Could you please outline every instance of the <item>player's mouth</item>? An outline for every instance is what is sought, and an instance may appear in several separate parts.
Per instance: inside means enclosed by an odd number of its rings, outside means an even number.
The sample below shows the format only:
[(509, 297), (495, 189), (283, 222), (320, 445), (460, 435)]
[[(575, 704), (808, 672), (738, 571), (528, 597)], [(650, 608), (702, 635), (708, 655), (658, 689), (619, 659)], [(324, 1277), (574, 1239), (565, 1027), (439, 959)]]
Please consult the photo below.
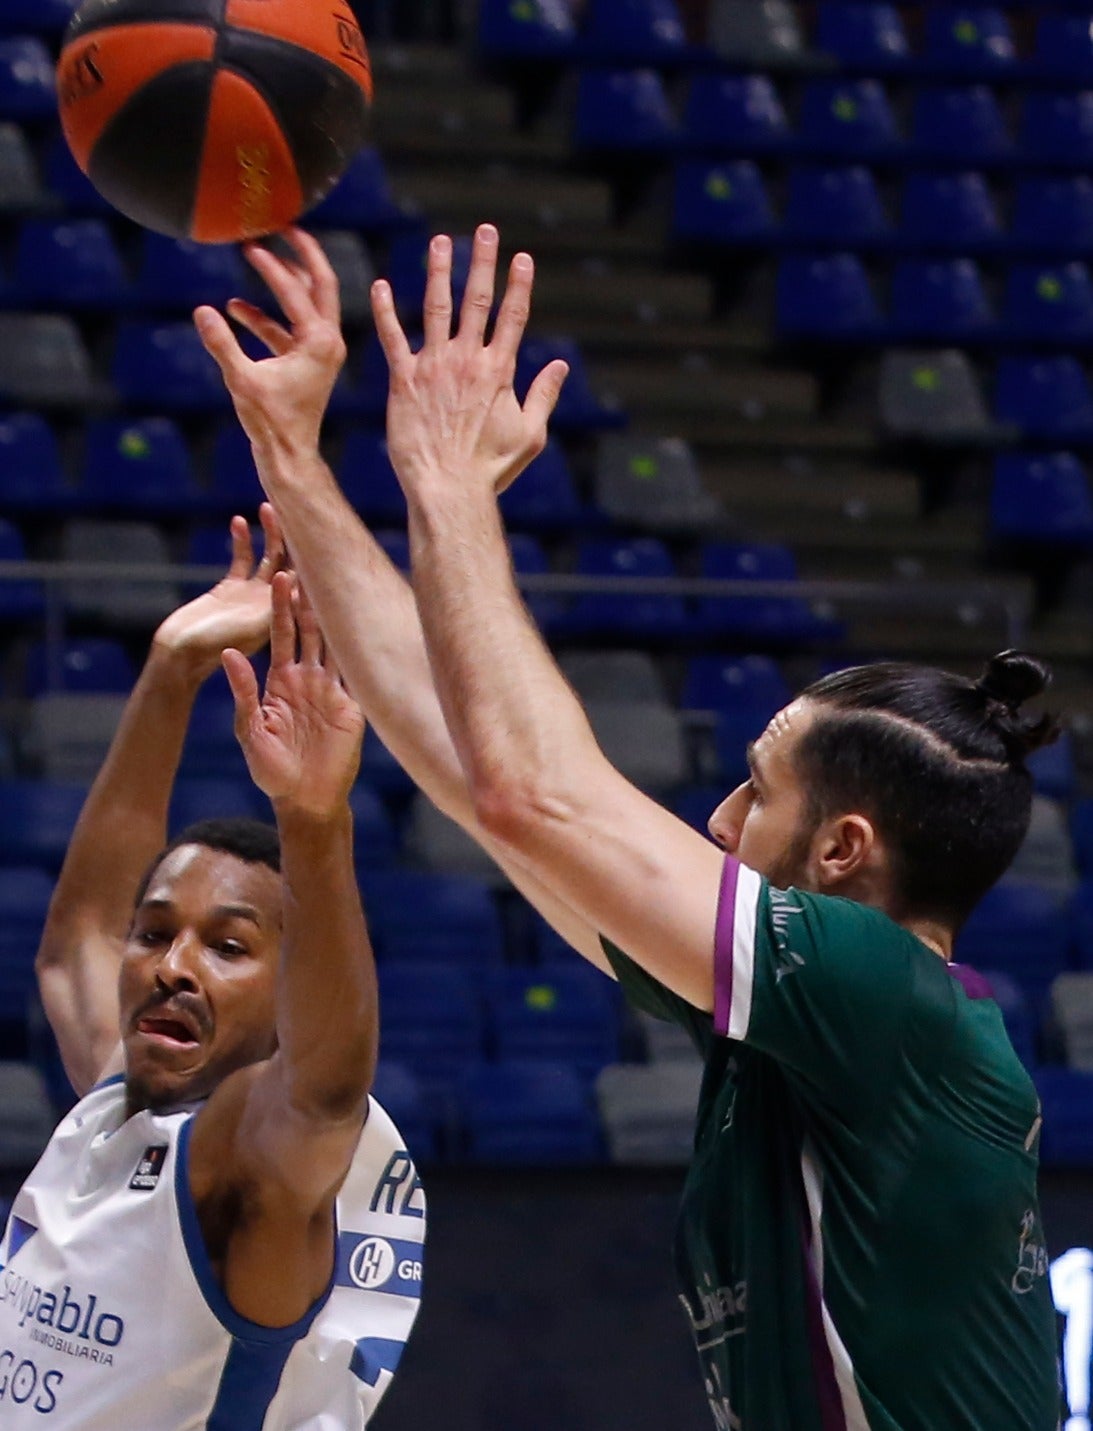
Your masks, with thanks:
[(179, 1049), (197, 1047), (200, 1041), (197, 1031), (187, 1022), (175, 1017), (146, 1015), (138, 1020), (136, 1024), (137, 1033), (162, 1046)]

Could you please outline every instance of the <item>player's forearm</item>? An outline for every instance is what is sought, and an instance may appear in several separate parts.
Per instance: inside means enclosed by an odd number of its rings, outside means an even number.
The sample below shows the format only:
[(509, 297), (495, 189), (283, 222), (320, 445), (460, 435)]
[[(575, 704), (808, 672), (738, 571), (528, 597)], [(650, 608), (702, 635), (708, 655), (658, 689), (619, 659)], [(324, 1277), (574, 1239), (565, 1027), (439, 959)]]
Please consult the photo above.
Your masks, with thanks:
[(291, 1107), (304, 1115), (328, 1120), (352, 1117), (363, 1108), (372, 1082), (378, 1050), (378, 1001), (374, 961), (353, 866), (352, 821), (347, 807), (323, 818), (274, 802), (281, 842), (284, 924), (277, 990), (277, 1027), (279, 1052)]

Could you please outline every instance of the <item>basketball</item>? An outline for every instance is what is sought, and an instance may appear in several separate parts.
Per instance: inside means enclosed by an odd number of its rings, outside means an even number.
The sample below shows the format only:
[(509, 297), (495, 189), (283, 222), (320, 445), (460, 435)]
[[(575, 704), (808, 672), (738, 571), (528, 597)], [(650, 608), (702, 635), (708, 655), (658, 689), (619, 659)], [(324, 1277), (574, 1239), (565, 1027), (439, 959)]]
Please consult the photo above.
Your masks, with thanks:
[(346, 0), (85, 0), (69, 24), (57, 69), (61, 124), (74, 157), (100, 193), (117, 209), (143, 226), (175, 237), (213, 243), (253, 238), (282, 229), (330, 191), (366, 138), (372, 84), (369, 57), (360, 28)]

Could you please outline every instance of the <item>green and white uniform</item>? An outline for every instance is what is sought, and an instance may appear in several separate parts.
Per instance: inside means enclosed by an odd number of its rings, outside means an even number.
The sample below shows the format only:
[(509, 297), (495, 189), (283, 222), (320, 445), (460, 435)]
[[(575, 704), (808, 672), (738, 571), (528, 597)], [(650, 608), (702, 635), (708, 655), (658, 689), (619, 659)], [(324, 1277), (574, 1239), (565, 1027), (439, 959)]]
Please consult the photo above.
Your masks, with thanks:
[(695, 1141), (677, 1233), (676, 1263), (718, 1431), (1055, 1431), (1059, 1418), (1056, 1334), (1036, 1188), (1039, 1105), (1033, 1084), (1016, 1057), (984, 980), (948, 964), (884, 914), (851, 901), (778, 889), (730, 857), (726, 862), (717, 918), (713, 1017), (674, 995), (608, 944), (604, 946), (632, 1003), (687, 1028), (706, 1059)]

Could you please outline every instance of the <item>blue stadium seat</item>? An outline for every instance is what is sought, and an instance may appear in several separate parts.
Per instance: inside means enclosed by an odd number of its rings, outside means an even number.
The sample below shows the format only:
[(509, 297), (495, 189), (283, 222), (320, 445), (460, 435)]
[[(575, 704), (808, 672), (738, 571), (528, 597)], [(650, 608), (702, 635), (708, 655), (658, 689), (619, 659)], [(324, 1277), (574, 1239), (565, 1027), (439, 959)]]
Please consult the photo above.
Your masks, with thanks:
[[(17, 579), (0, 582), (0, 618), (6, 618), (16, 622), (31, 620), (41, 616), (45, 609), (44, 595), (40, 583), (30, 580)], [(21, 533), (16, 527), (5, 521), (0, 521), (0, 562), (26, 562), (28, 556)]]
[(1048, 1166), (1087, 1167), (1093, 1164), (1093, 1119), (1089, 1116), (1093, 1104), (1093, 1074), (1059, 1067), (1042, 1067), (1035, 1072), (1035, 1080), (1044, 1118), (1040, 1149), (1040, 1162)]
[(1057, 452), (1049, 454), (1003, 453), (996, 458), (989, 510), (989, 534), (1000, 540), (1072, 548), (1093, 547), (1093, 498), (1085, 466), (1070, 452)]
[(271, 821), (272, 812), (268, 801), (247, 776), (232, 778), (204, 776), (180, 776), (173, 786), (168, 819), (168, 829), (171, 839), (194, 823), (211, 818), (247, 818)]
[(1013, 144), (995, 94), (985, 85), (952, 87), (923, 87), (916, 92), (913, 102), (910, 147), (917, 159), (964, 166), (989, 165), (1008, 160), (1013, 155)]
[(731, 790), (724, 781), (688, 785), (675, 792), (669, 803), (671, 811), (697, 832), (709, 838), (709, 819)]
[(1003, 12), (992, 7), (939, 5), (927, 7), (923, 66), (935, 72), (960, 76), (1002, 78), (1016, 68), (1016, 53), (1010, 26)]
[(915, 250), (937, 250), (963, 254), (977, 254), (998, 248), (1002, 235), (1002, 229), (992, 192), (984, 176), (974, 171), (947, 173), (910, 172), (906, 175), (903, 186), (899, 236), (901, 243)]
[(1023, 157), (1047, 168), (1070, 167), (1086, 169), (1093, 163), (1093, 89), (1063, 93), (1030, 89), (1025, 93), (1019, 140)]
[(680, 128), (660, 74), (650, 69), (604, 71), (592, 69), (581, 72), (578, 83), (572, 142), (578, 150), (645, 153), (667, 153), (675, 147), (679, 138)]
[(429, 1163), (438, 1157), (437, 1119), (434, 1110), (417, 1077), (411, 1069), (391, 1058), (383, 1057), (378, 1061), (370, 1093), (392, 1119), (405, 1140), (407, 1148), (416, 1164)]
[(408, 533), (404, 530), (392, 529), (381, 529), (374, 532), (375, 539), (393, 565), (402, 573), (410, 573), (411, 563)]
[(110, 230), (103, 220), (88, 218), (61, 221), (28, 220), (21, 226), (17, 247), (15, 281), (19, 294), (27, 306), (98, 310), (124, 308), (128, 302), (130, 285)]
[(233, 417), (227, 420), (217, 431), (213, 445), (211, 465), (211, 483), (208, 495), (211, 503), (233, 514), (237, 512), (250, 518), (255, 515), (264, 495), (255, 465), (250, 442), (237, 420)]
[(680, 63), (689, 56), (690, 48), (675, 0), (590, 0), (580, 36), (580, 49), (583, 61), (595, 64), (664, 66)]
[(565, 1064), (512, 1062), (480, 1065), (463, 1073), (459, 1088), (469, 1159), (483, 1164), (577, 1164), (599, 1161), (603, 1155), (600, 1133), (589, 1090), (573, 1068)]
[(55, 116), (57, 103), (53, 60), (47, 47), (39, 38), (29, 36), (0, 39), (0, 120), (33, 121)]
[(723, 795), (749, 779), (750, 772), (747, 757), (747, 745), (759, 738), (778, 708), (768, 709), (757, 704), (724, 707), (718, 712), (714, 733), (714, 742), (719, 774), (723, 783)]
[(114, 384), (125, 401), (137, 406), (176, 412), (220, 411), (229, 405), (228, 395), (216, 363), (205, 350), (191, 322), (155, 324), (129, 319), (119, 324), (111, 374)]
[(906, 67), (910, 58), (910, 49), (900, 12), (894, 4), (873, 0), (869, 3), (847, 3), (843, 0), (823, 0), (819, 7), (813, 45), (814, 50), (834, 56), (843, 71), (860, 70), (873, 73)]
[(46, 183), (50, 192), (69, 214), (111, 215), (115, 212), (79, 167), (62, 135), (58, 134), (47, 146), (44, 171)]
[(987, 970), (982, 973), (987, 980), (1002, 1014), (1005, 1028), (1015, 1051), (1027, 1070), (1032, 1070), (1036, 1065), (1036, 1017), (1019, 985), (1009, 975), (993, 970)]
[(1087, 888), (1093, 893), (1093, 885), (1087, 884), (1093, 874), (1093, 798), (1085, 798), (1075, 803), (1070, 812), (1070, 830), (1076, 863)]
[(50, 35), (59, 33), (65, 29), (71, 19), (79, 0), (0, 0), (0, 33)]
[(618, 428), (626, 424), (625, 414), (601, 402), (594, 393), (582, 352), (575, 340), (566, 336), (526, 337), (518, 355), (515, 385), (516, 394), (523, 402), (532, 381), (547, 363), (556, 358), (563, 358), (569, 364), (569, 373), (551, 420), (551, 427), (558, 433), (576, 433)]
[(619, 1059), (619, 1010), (612, 983), (596, 970), (579, 965), (570, 957), (569, 963), (536, 968), (505, 967), (488, 974), (485, 986), (487, 1008), (496, 1056), (503, 1060), (555, 1060), (570, 1063), (586, 1076)]
[[(1070, 913), (1074, 950), (1078, 967), (1084, 970), (1093, 970), (1093, 879), (1083, 871), (1083, 877), (1074, 893)], [(1072, 836), (1081, 835), (1083, 820), (1079, 819), (1071, 828)], [(1080, 864), (1086, 853), (1078, 847), (1078, 842), (1075, 838), (1075, 852)]]
[(177, 424), (167, 418), (128, 419), (109, 418), (91, 422), (87, 428), (82, 493), (86, 503), (97, 510), (122, 510), (133, 515), (169, 516), (193, 513), (203, 505), (203, 493), (196, 483), (189, 451)]
[(30, 1001), (36, 990), (34, 960), (53, 889), (53, 878), (40, 868), (23, 866), (0, 869), (0, 1023), (21, 1023), (26, 1019)]
[(1088, 269), (1080, 260), (1058, 265), (1016, 263), (1007, 273), (1002, 312), (1002, 326), (1007, 338), (1019, 341), (1029, 341), (1056, 348), (1089, 343), (1093, 338), (1093, 287)]
[[(417, 789), (411, 779), (383, 744), (373, 727), (368, 725), (362, 747), (360, 778), (394, 804), (400, 802), (406, 804)], [(380, 545), (393, 557), (388, 540), (392, 533), (379, 533)], [(405, 534), (395, 534), (405, 541)], [(410, 566), (407, 553), (406, 571)]]
[(208, 304), (222, 309), (231, 297), (246, 297), (252, 286), (250, 272), (235, 247), (179, 241), (157, 233), (144, 232), (139, 269), (136, 284), (136, 297), (144, 308), (172, 311)]
[(784, 220), (784, 237), (806, 244), (830, 244), (847, 248), (860, 248), (887, 239), (889, 226), (872, 173), (861, 165), (838, 168), (797, 168), (790, 172)]
[(771, 714), (790, 702), (791, 691), (775, 661), (770, 656), (751, 654), (743, 656), (701, 655), (694, 657), (688, 662), (680, 704), (684, 710), (720, 710), (752, 706)]
[(1054, 893), (1034, 884), (1003, 881), (990, 890), (973, 912), (957, 938), (956, 958), (978, 969), (997, 969), (1015, 979), (1032, 998), (1039, 998), (1045, 993), (1053, 978), (1066, 967), (1070, 940), (1069, 913)]
[(378, 969), (380, 999), (383, 1012), (383, 1054), (406, 1066), (425, 1083), (449, 1083), (483, 1056), (483, 1015), (474, 979), (468, 971), (440, 961), (407, 965), (382, 959)]
[(68, 637), (56, 643), (38, 639), (28, 647), (22, 682), (22, 694), (29, 699), (51, 690), (78, 692), (110, 692), (128, 694), (136, 682), (136, 671), (123, 645), (114, 639), (105, 637)]
[(836, 253), (824, 256), (806, 255), (789, 255), (782, 259), (778, 268), (776, 291), (776, 325), (782, 336), (830, 340), (836, 339), (865, 340), (877, 337), (881, 330), (881, 319), (864, 266), (857, 254)]
[(321, 228), (350, 228), (378, 234), (399, 229), (408, 219), (393, 197), (382, 157), (378, 148), (368, 147), (358, 152), (341, 179), (328, 196), (308, 214), (308, 224)]
[(675, 165), (671, 230), (674, 239), (686, 242), (717, 245), (732, 244), (755, 244), (769, 242), (777, 232), (777, 223), (758, 167), (750, 159), (717, 161), (688, 159)]
[(1000, 358), (997, 368), (995, 391), (995, 416), (999, 422), (1015, 426), (1027, 440), (1054, 443), (1093, 442), (1093, 395), (1082, 367), (1073, 357), (1063, 356), (1030, 358), (1012, 356)]
[[(830, 632), (830, 624), (815, 615), (807, 602), (800, 598), (782, 595), (770, 596), (704, 596), (698, 599), (695, 621), (699, 630), (745, 640), (758, 646), (772, 648), (809, 641)], [(795, 558), (788, 547), (772, 544), (749, 544), (712, 542), (703, 544), (700, 561), (700, 576), (710, 579), (795, 582), (798, 576)]]
[(354, 858), (358, 869), (384, 867), (390, 864), (396, 854), (397, 838), (389, 813), (378, 792), (364, 781), (358, 781), (350, 792), (349, 803), (353, 818), (354, 836)]
[[(374, 332), (369, 332), (361, 345), (358, 364), (359, 378), (359, 401), (360, 415), (377, 426), (383, 426), (384, 422), (389, 390), (389, 373), (386, 358), (378, 338)], [(408, 336), (412, 350), (418, 352), (424, 340), (411, 324)]]
[(246, 765), (234, 731), (235, 709), (226, 682), (219, 674), (204, 686), (195, 701), (187, 733), (180, 769), (185, 776), (224, 779), (241, 779), (247, 777)]
[(550, 438), (544, 450), (500, 497), (500, 507), (507, 527), (542, 533), (571, 530), (584, 522), (583, 510), (563, 446)]
[[(551, 573), (551, 566), (545, 550), (537, 536), (530, 533), (514, 533), (509, 535), (509, 545), (514, 571), (518, 578), (543, 576)], [(543, 632), (551, 636), (566, 624), (566, 599), (562, 596), (546, 592), (524, 592), (524, 601), (532, 617)]]
[(0, 510), (23, 512), (47, 511), (55, 516), (70, 513), (79, 506), (79, 498), (74, 487), (68, 482), (62, 466), (59, 446), (54, 431), (40, 414), (19, 412), (0, 416)]
[(565, 0), (481, 0), (478, 10), (477, 44), (481, 56), (488, 61), (558, 61), (573, 57), (576, 39), (576, 27), (572, 12)]
[(819, 155), (867, 159), (891, 155), (899, 149), (900, 143), (895, 117), (883, 85), (875, 79), (856, 80), (820, 78), (807, 81), (802, 98), (798, 127), (798, 145), (802, 151)]
[(377, 951), (383, 958), (397, 963), (435, 960), (468, 967), (483, 968), (502, 964), (504, 956), (503, 930), (499, 910), (487, 884), (467, 876), (429, 874), (417, 869), (362, 870), (361, 885), (369, 924)]
[(1017, 183), (1007, 243), (1018, 252), (1056, 255), (1061, 257), (1093, 255), (1093, 181), (1086, 175), (1063, 176), (1044, 174), (1021, 176)]
[(1049, 79), (1089, 84), (1093, 79), (1093, 37), (1091, 31), (1089, 13), (1080, 15), (1044, 14), (1038, 15), (1034, 64), (1040, 73)]
[(383, 432), (354, 426), (347, 434), (338, 468), (339, 482), (348, 501), (372, 526), (404, 526), (407, 519), (406, 501), (388, 456), (386, 440)]
[[(688, 619), (682, 597), (658, 594), (642, 595), (632, 592), (616, 595), (606, 591), (578, 595), (566, 613), (562, 627), (565, 633), (575, 635), (604, 635), (623, 634), (644, 640), (665, 639), (677, 636), (688, 627)], [(645, 578), (668, 578), (678, 575), (668, 548), (658, 539), (623, 540), (593, 537), (582, 540), (578, 548), (576, 570), (579, 574), (596, 577)]]
[(0, 808), (5, 813), (0, 825), (0, 861), (7, 863), (32, 862), (47, 869), (60, 869), (72, 832), (87, 795), (86, 786), (27, 779), (0, 780)]
[(1069, 732), (1063, 731), (1057, 740), (1035, 752), (1027, 759), (1026, 765), (1033, 778), (1035, 792), (1050, 799), (1066, 803), (1072, 801), (1077, 788), (1077, 772), (1072, 741)]
[(989, 338), (995, 332), (995, 322), (977, 265), (971, 258), (941, 259), (907, 258), (896, 264), (891, 276), (890, 315), (893, 328), (902, 338), (945, 343), (962, 343)]
[(766, 74), (726, 75), (712, 73), (694, 75), (683, 115), (687, 148), (727, 155), (763, 155), (787, 152), (793, 142), (793, 136), (778, 92), (771, 78)]

